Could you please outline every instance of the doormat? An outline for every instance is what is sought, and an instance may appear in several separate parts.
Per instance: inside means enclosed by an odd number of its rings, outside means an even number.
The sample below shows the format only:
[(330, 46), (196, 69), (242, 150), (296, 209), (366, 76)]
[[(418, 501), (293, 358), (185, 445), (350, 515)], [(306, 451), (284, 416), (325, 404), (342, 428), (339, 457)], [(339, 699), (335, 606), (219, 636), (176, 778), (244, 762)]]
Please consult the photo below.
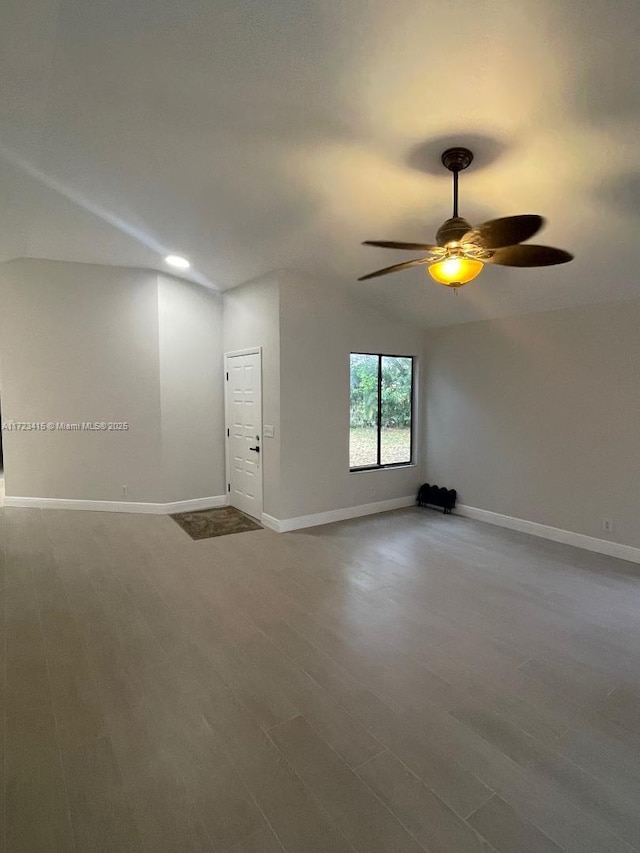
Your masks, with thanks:
[(197, 540), (262, 529), (261, 525), (232, 506), (191, 512), (186, 512), (170, 515), (189, 535), (192, 539)]

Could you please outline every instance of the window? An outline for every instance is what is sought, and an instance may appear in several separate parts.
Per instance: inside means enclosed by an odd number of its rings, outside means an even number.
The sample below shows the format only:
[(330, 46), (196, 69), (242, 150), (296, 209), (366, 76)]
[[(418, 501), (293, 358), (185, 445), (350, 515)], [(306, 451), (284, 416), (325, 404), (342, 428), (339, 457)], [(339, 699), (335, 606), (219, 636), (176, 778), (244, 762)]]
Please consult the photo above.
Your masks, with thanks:
[(414, 357), (376, 354), (351, 353), (350, 361), (350, 470), (359, 470), (409, 464), (412, 460), (413, 381)]

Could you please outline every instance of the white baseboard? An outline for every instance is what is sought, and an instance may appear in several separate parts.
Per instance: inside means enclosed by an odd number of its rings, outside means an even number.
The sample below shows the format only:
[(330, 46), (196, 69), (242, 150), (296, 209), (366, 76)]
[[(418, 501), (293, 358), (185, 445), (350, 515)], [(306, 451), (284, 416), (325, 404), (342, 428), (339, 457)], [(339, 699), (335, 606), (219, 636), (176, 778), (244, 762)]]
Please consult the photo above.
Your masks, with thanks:
[(155, 514), (167, 514), (221, 507), (227, 505), (227, 499), (226, 495), (208, 497), (168, 503), (159, 503), (124, 501), (87, 500), (8, 496), (4, 497), (4, 507), (77, 510)]
[(282, 533), (331, 523), (407, 507), (415, 505), (416, 499), (414, 495), (394, 499), (302, 516), (286, 519), (279, 519), (263, 513), (261, 519), (263, 525), (277, 532)]
[(570, 531), (469, 506), (458, 505), (454, 511), (455, 514), (547, 539), (557, 542), (570, 545), (598, 553), (640, 564), (640, 548), (609, 541)]
[(219, 495), (202, 498), (198, 498), (157, 505), (164, 509), (159, 510), (160, 513), (177, 513), (224, 507), (228, 505), (228, 500), (227, 495)]

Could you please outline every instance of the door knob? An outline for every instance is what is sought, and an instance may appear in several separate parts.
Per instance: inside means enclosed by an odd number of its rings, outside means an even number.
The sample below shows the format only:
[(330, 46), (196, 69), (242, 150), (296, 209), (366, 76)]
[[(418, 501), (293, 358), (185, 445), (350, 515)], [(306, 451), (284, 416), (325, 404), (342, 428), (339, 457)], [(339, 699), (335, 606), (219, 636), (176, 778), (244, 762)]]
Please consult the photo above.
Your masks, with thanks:
[(250, 447), (249, 450), (259, 453), (260, 451), (260, 447), (258, 446), (254, 447)]

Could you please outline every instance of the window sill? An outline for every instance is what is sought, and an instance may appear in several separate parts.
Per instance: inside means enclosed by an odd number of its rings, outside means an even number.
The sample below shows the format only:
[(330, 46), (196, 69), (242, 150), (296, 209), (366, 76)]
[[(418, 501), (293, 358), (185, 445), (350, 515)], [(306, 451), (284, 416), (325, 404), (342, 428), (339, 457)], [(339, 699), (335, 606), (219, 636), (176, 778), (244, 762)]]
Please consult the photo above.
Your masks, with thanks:
[(381, 466), (376, 466), (357, 468), (350, 468), (348, 473), (355, 474), (376, 472), (387, 471), (391, 471), (400, 469), (415, 468), (417, 467), (417, 463), (412, 462), (410, 463), (403, 463)]

